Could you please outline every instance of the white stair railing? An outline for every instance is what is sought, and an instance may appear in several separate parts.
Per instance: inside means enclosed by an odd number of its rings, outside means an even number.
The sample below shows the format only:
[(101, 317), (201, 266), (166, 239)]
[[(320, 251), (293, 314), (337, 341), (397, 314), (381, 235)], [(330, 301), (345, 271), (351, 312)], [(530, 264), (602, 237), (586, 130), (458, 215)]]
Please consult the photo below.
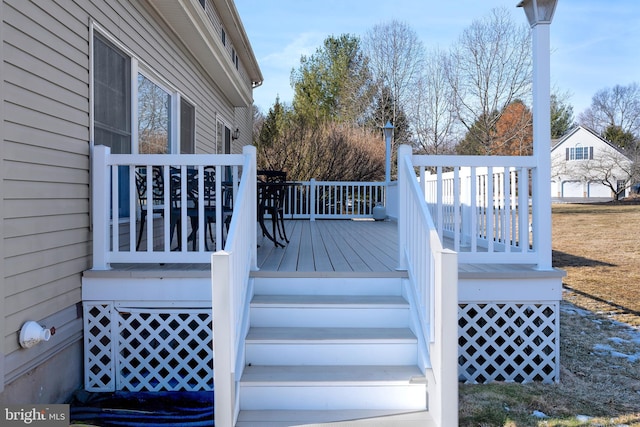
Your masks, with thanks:
[(458, 422), (458, 340), (458, 293), (457, 289), (458, 269), (457, 253), (443, 249), (441, 241), (426, 204), (423, 190), (419, 187), (412, 159), (411, 148), (405, 144), (398, 148), (398, 187), (399, 199), (398, 220), (399, 242), (399, 269), (407, 270), (409, 274), (409, 297), (418, 313), (418, 327), (422, 332), (419, 339), (428, 349), (428, 360), (423, 367), (426, 373), (429, 401), (429, 410), (438, 426), (456, 426)]
[(245, 172), (240, 183), (234, 208), (235, 212), (230, 227), (224, 250), (211, 255), (213, 331), (215, 401), (214, 406), (216, 425), (223, 426), (234, 426), (239, 412), (239, 391), (238, 384), (244, 364), (244, 341), (248, 328), (248, 309), (251, 292), (249, 278), (250, 271), (257, 269), (256, 212), (256, 181), (255, 146), (246, 146), (244, 151), (249, 161), (243, 165)]

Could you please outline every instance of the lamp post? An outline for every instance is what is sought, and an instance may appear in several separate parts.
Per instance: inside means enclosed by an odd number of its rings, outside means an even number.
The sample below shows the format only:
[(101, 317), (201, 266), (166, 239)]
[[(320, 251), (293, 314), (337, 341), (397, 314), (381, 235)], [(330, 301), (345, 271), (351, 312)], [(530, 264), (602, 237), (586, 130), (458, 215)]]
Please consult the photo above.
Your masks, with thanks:
[(385, 139), (385, 182), (387, 187), (391, 180), (390, 175), (391, 177), (391, 139), (393, 134), (394, 126), (388, 120), (386, 124), (383, 128)]
[(538, 268), (542, 270), (552, 269), (551, 256), (551, 161), (550, 150), (551, 146), (550, 111), (550, 33), (549, 29), (558, 0), (523, 0), (517, 6), (523, 8), (531, 28), (533, 49), (533, 154), (537, 159), (537, 167), (534, 173), (534, 187), (537, 194), (532, 207), (533, 213), (533, 222), (534, 244), (539, 256)]

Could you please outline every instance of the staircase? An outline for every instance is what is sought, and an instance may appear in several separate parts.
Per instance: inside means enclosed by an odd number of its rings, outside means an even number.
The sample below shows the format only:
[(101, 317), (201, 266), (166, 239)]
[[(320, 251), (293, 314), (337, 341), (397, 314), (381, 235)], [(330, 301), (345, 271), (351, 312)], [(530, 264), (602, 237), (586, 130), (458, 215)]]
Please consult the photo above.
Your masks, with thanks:
[(254, 279), (254, 294), (250, 309), (250, 326), (245, 344), (246, 365), (240, 381), (240, 412), (237, 427), (307, 425), (365, 418), (384, 417), (401, 413), (420, 413), (418, 417), (409, 417), (407, 422), (394, 421), (394, 425), (430, 425), (427, 411), (427, 389), (425, 375), (418, 366), (418, 341), (411, 329), (410, 306), (402, 295), (402, 278), (259, 278)]

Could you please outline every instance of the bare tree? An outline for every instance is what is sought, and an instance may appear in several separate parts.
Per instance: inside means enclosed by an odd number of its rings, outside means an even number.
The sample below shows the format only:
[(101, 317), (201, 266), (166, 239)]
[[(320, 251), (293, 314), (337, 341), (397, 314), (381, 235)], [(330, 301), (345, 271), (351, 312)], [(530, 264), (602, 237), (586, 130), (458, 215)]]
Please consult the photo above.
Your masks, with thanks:
[(411, 100), (410, 113), (414, 128), (414, 133), (419, 151), (426, 154), (442, 154), (452, 151), (453, 147), (452, 131), (455, 118), (453, 99), (453, 92), (446, 75), (446, 54), (442, 51), (438, 49), (432, 51), (427, 55), (424, 68), (415, 86)]
[(274, 138), (268, 143), (261, 143), (258, 147), (258, 167), (287, 171), (288, 178), (295, 180), (307, 180), (314, 178), (323, 181), (375, 181), (383, 178), (385, 160), (384, 145), (379, 142), (380, 138), (367, 129), (352, 124), (327, 122), (314, 126), (310, 125), (303, 120), (296, 120), (295, 115), (286, 115), (285, 120), (287, 124), (281, 128), (278, 138)]
[(632, 133), (636, 138), (640, 137), (640, 87), (636, 82), (626, 86), (617, 85), (612, 88), (606, 88), (599, 91), (593, 96), (591, 106), (578, 116), (580, 124), (590, 128), (598, 133), (602, 135), (611, 126), (619, 127), (624, 132)]
[[(388, 88), (388, 95), (390, 99), (381, 99), (382, 104), (392, 103), (392, 117), (379, 118), (378, 126), (383, 127), (387, 120), (396, 123), (398, 112), (402, 110), (406, 111), (413, 91), (420, 76), (424, 63), (424, 48), (415, 31), (408, 26), (408, 24), (394, 20), (387, 23), (375, 25), (366, 35), (363, 39), (363, 46), (369, 57), (369, 64), (379, 97), (384, 95), (384, 88)], [(408, 141), (397, 141), (403, 143)]]
[(495, 126), (505, 108), (517, 99), (528, 101), (531, 95), (532, 71), (530, 33), (529, 28), (524, 25), (519, 26), (514, 24), (508, 11), (504, 8), (497, 8), (492, 10), (488, 18), (475, 21), (463, 33), (456, 45), (452, 48), (447, 68), (448, 77), (454, 93), (455, 108), (460, 123), (473, 138), (489, 149), (495, 136)]

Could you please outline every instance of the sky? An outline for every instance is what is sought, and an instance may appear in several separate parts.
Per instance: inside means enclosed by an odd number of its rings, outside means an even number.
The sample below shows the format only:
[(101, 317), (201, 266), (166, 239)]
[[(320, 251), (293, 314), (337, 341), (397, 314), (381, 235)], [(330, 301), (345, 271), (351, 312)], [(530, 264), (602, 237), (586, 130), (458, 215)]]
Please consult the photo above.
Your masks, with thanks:
[[(446, 50), (455, 43), (465, 29), (475, 20), (489, 16), (491, 9), (501, 6), (512, 12), (515, 22), (527, 23), (523, 9), (516, 7), (520, 0), (386, 0), (234, 0), (264, 77), (264, 84), (254, 90), (254, 102), (265, 114), (279, 96), (282, 102), (291, 103), (293, 96), (290, 80), (291, 70), (299, 67), (301, 55), (312, 55), (328, 36), (346, 33), (362, 37), (376, 25), (398, 20), (412, 28), (427, 49), (438, 47)], [(575, 118), (590, 106), (593, 95), (599, 90), (640, 81), (640, 0), (559, 0), (551, 27), (551, 84), (559, 93), (569, 93), (568, 103), (573, 106)]]

